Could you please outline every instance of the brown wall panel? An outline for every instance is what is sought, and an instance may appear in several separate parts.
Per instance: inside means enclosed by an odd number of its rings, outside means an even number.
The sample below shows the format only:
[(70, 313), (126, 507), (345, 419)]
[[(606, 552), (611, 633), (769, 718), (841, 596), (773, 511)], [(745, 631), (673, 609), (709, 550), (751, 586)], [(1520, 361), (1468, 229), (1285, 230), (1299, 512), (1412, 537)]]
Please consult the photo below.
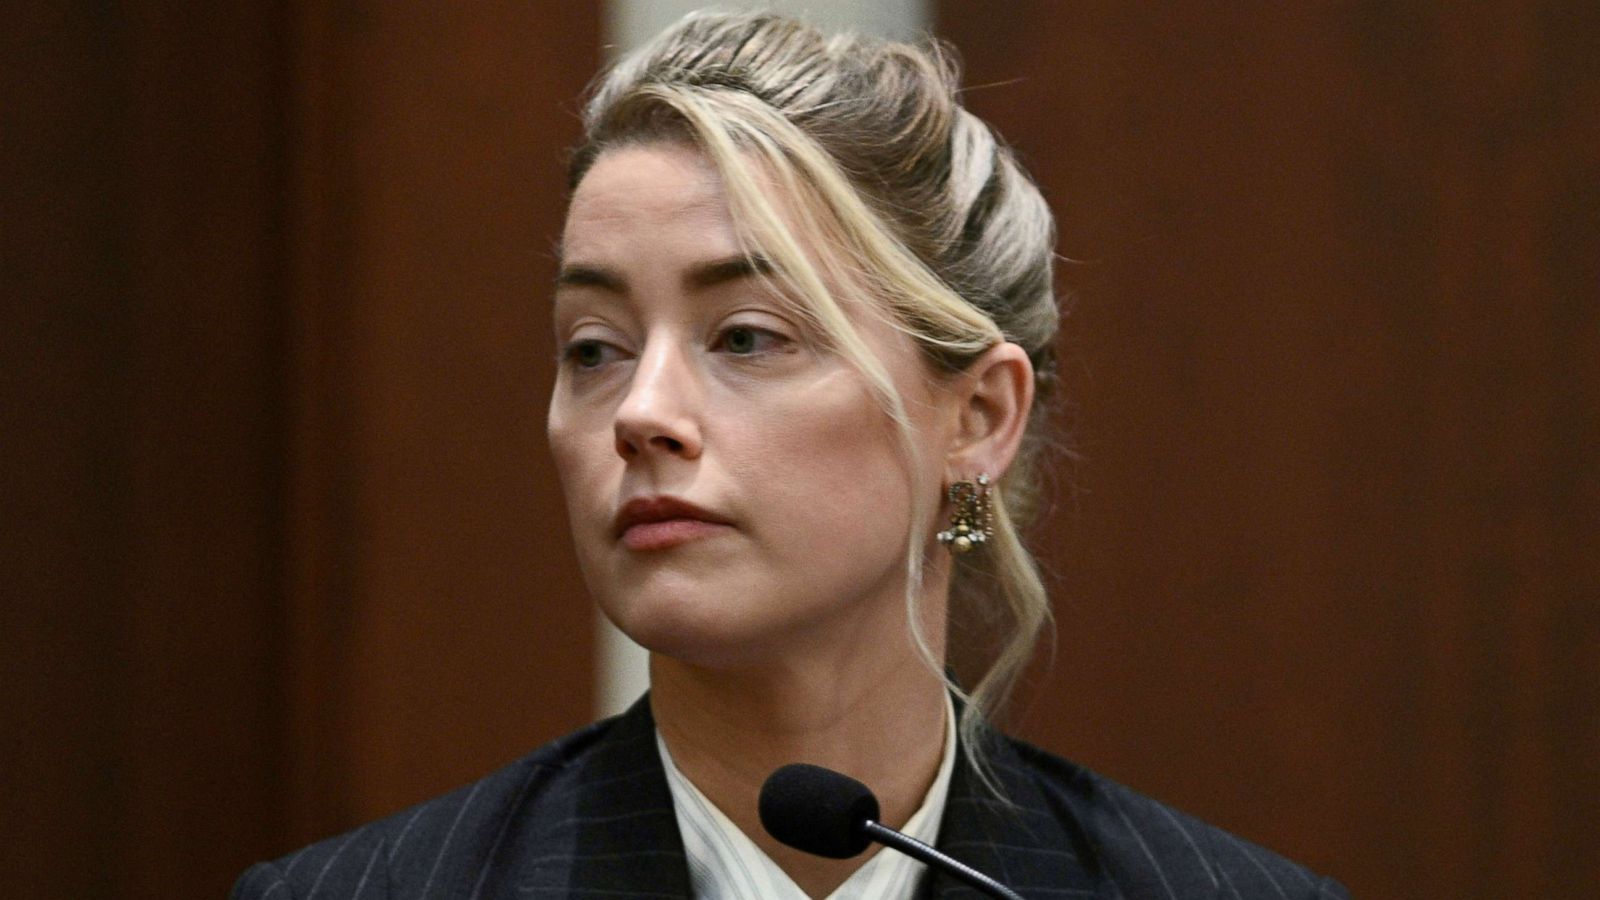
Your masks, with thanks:
[(1059, 655), (1026, 700), (1025, 731), (1050, 746), (1341, 877), (1361, 896), (1542, 896), (1600, 883), (1600, 833), (1575, 797), (1596, 795), (1600, 685), (1591, 649), (1600, 640), (1596, 396), (1600, 359), (1596, 64), (1577, 49), (1600, 32), (1592, 11), (1498, 5), (1460, 16), (1441, 5), (1259, 8), (1020, 3), (998, 16), (965, 2), (941, 3), (939, 27), (968, 60), (969, 103), (1020, 147), (1059, 214), (1064, 282), (1077, 296), (1062, 344), (1084, 459), (1038, 538), (1057, 575)]
[(580, 5), (501, 3), (449, 11), (432, 4), (364, 4), (333, 10), (311, 5), (300, 11), (296, 64), (293, 397), (291, 565), (293, 844), (398, 809), (471, 779), (590, 718), (590, 608), (564, 538), (559, 495), (544, 445), (543, 410), (553, 349), (547, 336), (546, 287), (554, 279), (553, 247), (564, 207), (563, 149), (577, 139), (576, 98), (599, 60), (598, 12)]
[(576, 136), (575, 99), (599, 60), (598, 11), (586, 4), (501, 3), (457, 9), (428, 4), (273, 4), (243, 8), (138, 3), (104, 8), (38, 3), (7, 18), (0, 72), (4, 77), (4, 323), (0, 323), (5, 602), (0, 605), (5, 835), (0, 870), (8, 895), (39, 897), (220, 896), (243, 866), (471, 779), (589, 718), (591, 617), (567, 544), (541, 422), (552, 350), (543, 306), (562, 209), (562, 151)]
[(95, 896), (104, 890), (111, 872), (81, 863), (86, 858), (109, 858), (117, 847), (104, 822), (119, 813), (114, 723), (117, 677), (114, 590), (120, 528), (123, 412), (115, 370), (126, 341), (127, 312), (117, 296), (125, 268), (119, 236), (111, 227), (120, 209), (119, 112), (105, 99), (117, 93), (120, 44), (112, 31), (69, 10), (40, 4), (24, 11), (0, 35), (1, 135), (30, 137), (0, 141), (0, 394), (0, 563), (6, 575), (0, 591), (0, 706), (0, 846), (0, 877), (20, 896)]
[(32, 897), (162, 896), (213, 893), (226, 886), (240, 848), (266, 846), (277, 835), (277, 628), (277, 307), (273, 233), (278, 214), (277, 22), (262, 14), (48, 6), (9, 15), (4, 68), (7, 98), (5, 274), (5, 531), (6, 829), (3, 879), (9, 892)]
[(121, 549), (117, 724), (122, 814), (115, 823), (119, 850), (109, 861), (116, 890), (135, 896), (167, 896), (176, 882), (198, 889), (226, 881), (234, 848), (262, 843), (281, 825), (275, 801), (278, 687), (269, 675), (281, 652), (279, 563), (281, 284), (282, 95), (280, 69), (283, 24), (268, 10), (151, 6), (122, 8), (126, 87), (118, 102), (126, 127), (118, 142), (126, 164), (124, 242), (128, 267), (124, 294), (131, 322), (124, 366), (116, 370), (125, 414), (125, 505), (118, 538)]

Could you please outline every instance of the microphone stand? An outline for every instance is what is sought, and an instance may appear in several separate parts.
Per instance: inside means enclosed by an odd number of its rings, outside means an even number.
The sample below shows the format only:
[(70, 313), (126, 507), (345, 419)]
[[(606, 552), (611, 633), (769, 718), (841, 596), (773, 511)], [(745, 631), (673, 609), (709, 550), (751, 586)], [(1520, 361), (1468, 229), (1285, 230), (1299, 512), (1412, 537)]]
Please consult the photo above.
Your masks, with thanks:
[(868, 818), (859, 826), (862, 831), (876, 841), (925, 863), (935, 869), (946, 872), (986, 895), (1004, 900), (1024, 900), (1021, 896), (988, 876), (917, 840)]

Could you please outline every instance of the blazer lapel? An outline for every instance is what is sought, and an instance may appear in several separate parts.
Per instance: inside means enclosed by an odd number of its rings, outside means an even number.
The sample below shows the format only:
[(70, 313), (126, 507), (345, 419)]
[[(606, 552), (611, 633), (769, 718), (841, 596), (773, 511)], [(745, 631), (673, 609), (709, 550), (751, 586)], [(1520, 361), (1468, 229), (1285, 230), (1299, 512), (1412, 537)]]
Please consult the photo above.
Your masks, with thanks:
[[(937, 846), (940, 850), (986, 874), (1025, 897), (1099, 897), (1103, 893), (1090, 854), (1070, 816), (1052, 808), (1010, 743), (996, 732), (985, 732), (989, 764), (1006, 797), (1002, 801), (976, 777), (964, 747), (953, 775)], [(941, 900), (977, 896), (972, 889), (953, 878), (933, 870), (922, 895)]]
[(646, 695), (617, 721), (613, 730), (596, 749), (579, 776), (575, 809), (576, 835), (569, 884), (572, 897), (690, 897), (687, 865), (669, 788), (655, 743), (655, 727)]

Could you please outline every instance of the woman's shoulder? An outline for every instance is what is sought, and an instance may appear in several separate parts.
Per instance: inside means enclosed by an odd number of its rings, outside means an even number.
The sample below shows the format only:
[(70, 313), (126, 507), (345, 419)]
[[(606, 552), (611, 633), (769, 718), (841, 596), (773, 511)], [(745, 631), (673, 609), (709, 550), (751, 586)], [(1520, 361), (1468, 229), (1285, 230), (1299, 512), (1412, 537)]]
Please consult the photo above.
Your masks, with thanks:
[(596, 723), (548, 744), (477, 781), (348, 832), (309, 845), (276, 860), (255, 864), (236, 881), (233, 898), (377, 897), (389, 896), (395, 886), (406, 885), (406, 896), (471, 896), (492, 868), (490, 864), (509, 841), (512, 822), (549, 825), (571, 811), (562, 809), (575, 794), (582, 763), (618, 728), (616, 719)]
[(1179, 897), (1206, 896), (1289, 898), (1348, 898), (1342, 885), (1276, 853), (1154, 799), (1087, 768), (1019, 740), (1007, 739), (1022, 777), (1031, 783), (1056, 817), (1072, 822), (1081, 836), (1080, 855), (1092, 857), (1104, 876), (1116, 883), (1125, 896)]

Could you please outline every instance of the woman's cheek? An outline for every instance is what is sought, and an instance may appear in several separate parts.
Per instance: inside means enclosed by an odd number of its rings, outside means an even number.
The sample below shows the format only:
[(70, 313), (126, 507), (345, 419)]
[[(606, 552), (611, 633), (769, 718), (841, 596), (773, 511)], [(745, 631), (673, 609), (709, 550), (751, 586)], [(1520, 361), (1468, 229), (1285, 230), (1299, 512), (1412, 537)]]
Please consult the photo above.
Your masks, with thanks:
[(600, 427), (594, 416), (580, 412), (551, 418), (549, 442), (576, 538), (582, 540), (586, 524), (610, 515), (610, 510), (601, 508), (606, 504), (606, 484), (611, 476), (610, 470), (620, 468), (620, 461), (614, 452), (614, 430)]
[[(782, 441), (788, 465), (767, 469), (772, 472), (796, 472), (795, 482), (803, 488), (808, 506), (831, 521), (821, 526), (848, 530), (868, 523), (887, 524), (883, 520), (907, 494), (894, 426), (871, 399), (857, 393), (832, 403), (821, 403), (790, 411), (785, 417), (788, 440)], [(860, 521), (837, 521), (843, 517)]]

